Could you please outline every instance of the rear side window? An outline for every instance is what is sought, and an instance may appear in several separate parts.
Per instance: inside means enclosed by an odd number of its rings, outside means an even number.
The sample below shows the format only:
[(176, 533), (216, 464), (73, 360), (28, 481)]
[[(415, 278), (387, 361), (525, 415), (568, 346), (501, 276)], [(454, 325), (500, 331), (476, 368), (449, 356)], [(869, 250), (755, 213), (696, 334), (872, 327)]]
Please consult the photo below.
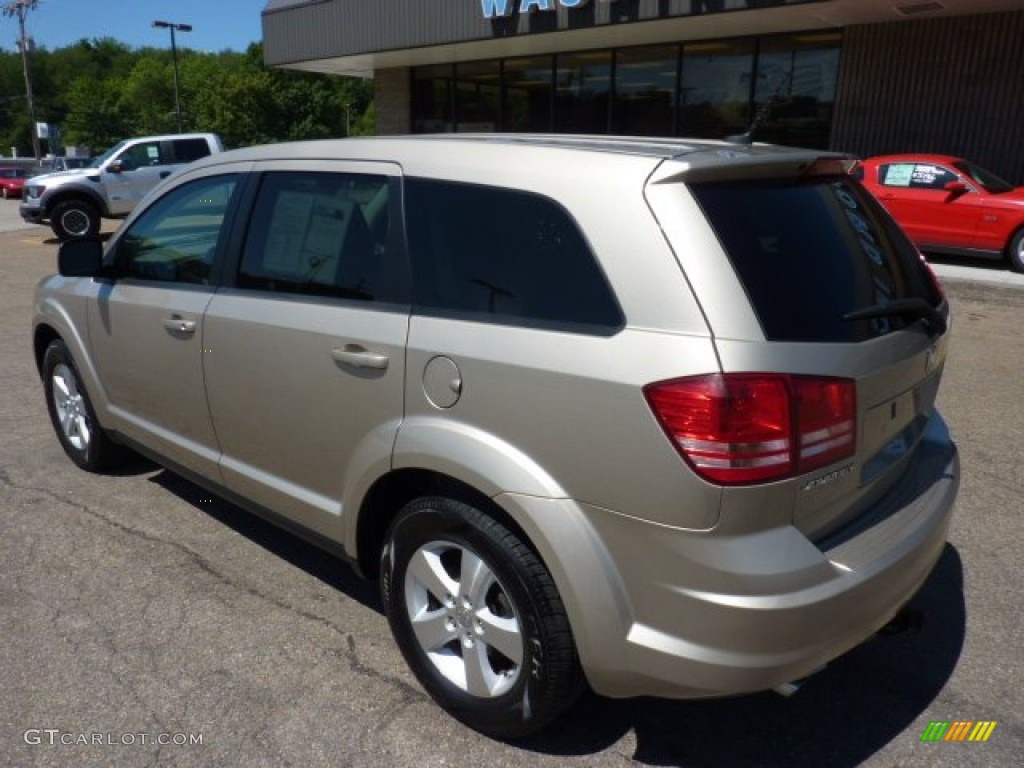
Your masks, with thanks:
[(844, 314), (899, 299), (922, 298), (934, 307), (942, 301), (926, 268), (913, 246), (863, 187), (846, 177), (815, 177), (808, 181), (739, 182), (695, 184), (690, 188), (707, 215), (742, 282), (767, 338), (773, 341), (854, 342), (876, 337), (907, 326), (914, 319), (896, 316), (846, 321)]
[(609, 335), (622, 327), (624, 318), (606, 280), (578, 226), (562, 206), (543, 196), (502, 188), (413, 178), (406, 181), (406, 203), (409, 247), (414, 279), (414, 303), (417, 312), (464, 317), (474, 320)]
[(294, 293), (363, 301), (399, 301), (405, 299), (401, 270), (395, 266), (394, 247), (389, 245), (389, 179), (385, 176), (348, 173), (276, 172), (266, 174), (260, 186), (243, 252), (237, 283), (238, 287), (283, 293)]
[(211, 153), (207, 140), (200, 138), (193, 138), (191, 139), (173, 139), (172, 144), (175, 158), (173, 162), (180, 163), (189, 163), (207, 156)]

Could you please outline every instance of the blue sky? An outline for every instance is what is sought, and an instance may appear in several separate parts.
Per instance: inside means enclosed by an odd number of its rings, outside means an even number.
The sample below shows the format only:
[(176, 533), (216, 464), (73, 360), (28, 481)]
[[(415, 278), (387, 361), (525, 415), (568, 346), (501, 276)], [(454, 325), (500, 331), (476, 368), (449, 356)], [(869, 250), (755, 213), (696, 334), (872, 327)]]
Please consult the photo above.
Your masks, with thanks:
[[(170, 47), (169, 30), (152, 28), (152, 21), (159, 20), (193, 25), (193, 31), (176, 33), (177, 46), (202, 51), (219, 51), (225, 49), (244, 51), (248, 44), (261, 40), (260, 13), (266, 5), (266, 0), (40, 0), (35, 10), (28, 12), (26, 24), (27, 34), (35, 39), (36, 45), (52, 50), (72, 44), (83, 38), (111, 37), (133, 47)], [(18, 25), (16, 19), (0, 16), (0, 50), (17, 50)]]

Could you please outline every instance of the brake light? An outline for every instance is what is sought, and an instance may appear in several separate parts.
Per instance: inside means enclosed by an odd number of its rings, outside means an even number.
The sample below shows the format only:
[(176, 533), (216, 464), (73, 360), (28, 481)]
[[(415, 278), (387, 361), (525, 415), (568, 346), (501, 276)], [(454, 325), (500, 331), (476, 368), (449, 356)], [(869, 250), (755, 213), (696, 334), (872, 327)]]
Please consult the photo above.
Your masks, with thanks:
[(644, 388), (644, 394), (655, 416), (684, 459), (706, 480), (720, 485), (738, 485), (768, 482), (799, 475), (851, 456), (855, 451), (856, 385), (852, 379), (776, 374), (739, 373), (706, 375), (654, 383)]

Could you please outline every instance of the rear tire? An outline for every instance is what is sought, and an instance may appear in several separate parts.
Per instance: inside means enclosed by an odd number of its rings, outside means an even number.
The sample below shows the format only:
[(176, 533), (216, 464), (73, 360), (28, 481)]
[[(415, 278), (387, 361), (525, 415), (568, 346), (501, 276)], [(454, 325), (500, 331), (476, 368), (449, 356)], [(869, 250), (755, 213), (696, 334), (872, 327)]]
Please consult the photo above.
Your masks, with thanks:
[(381, 560), (381, 592), (392, 632), (413, 673), (438, 704), (469, 727), (495, 738), (519, 738), (543, 728), (573, 704), (584, 687), (568, 619), (556, 588), (544, 565), (518, 534), (493, 517), (468, 504), (441, 496), (416, 499), (404, 507), (390, 529)]
[(1024, 272), (1024, 228), (1020, 228), (1012, 237), (1007, 252), (1008, 261), (1011, 269), (1017, 272)]
[(90, 203), (80, 200), (69, 200), (57, 204), (53, 208), (50, 215), (51, 229), (60, 240), (77, 239), (97, 235), (100, 225), (100, 217), (96, 208)]
[(66, 454), (78, 467), (91, 472), (101, 472), (124, 462), (128, 455), (127, 449), (113, 442), (99, 424), (76, 367), (64, 342), (58, 339), (51, 342), (45, 353), (43, 363), (43, 380), (47, 408), (54, 429)]

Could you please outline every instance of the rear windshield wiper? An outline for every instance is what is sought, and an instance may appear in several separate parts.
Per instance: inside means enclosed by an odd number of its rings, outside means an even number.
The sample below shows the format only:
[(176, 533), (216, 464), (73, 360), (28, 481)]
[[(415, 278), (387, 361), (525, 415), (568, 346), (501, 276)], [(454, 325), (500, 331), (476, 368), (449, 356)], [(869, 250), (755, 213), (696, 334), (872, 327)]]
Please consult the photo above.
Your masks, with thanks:
[(945, 333), (947, 329), (947, 322), (945, 316), (925, 300), (917, 297), (892, 300), (852, 311), (842, 316), (843, 320), (855, 320), (897, 316), (924, 320), (932, 337)]

